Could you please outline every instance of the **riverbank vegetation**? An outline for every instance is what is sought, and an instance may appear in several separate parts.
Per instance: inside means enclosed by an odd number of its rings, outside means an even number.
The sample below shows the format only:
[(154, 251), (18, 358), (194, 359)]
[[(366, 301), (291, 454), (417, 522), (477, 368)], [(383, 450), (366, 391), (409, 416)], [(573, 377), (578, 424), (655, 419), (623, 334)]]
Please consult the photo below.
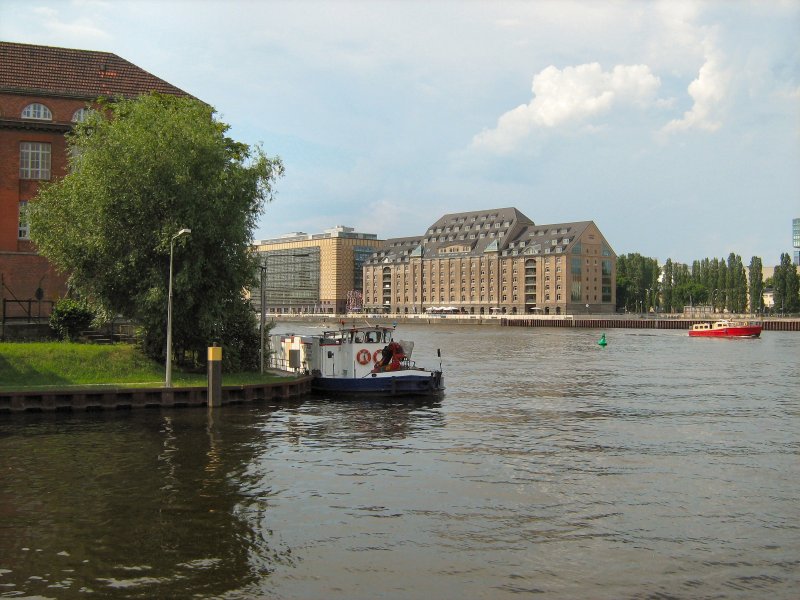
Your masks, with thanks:
[(789, 254), (782, 254), (771, 278), (764, 280), (762, 262), (759, 257), (752, 257), (749, 266), (745, 267), (740, 256), (731, 252), (727, 259), (708, 258), (693, 261), (691, 265), (674, 262), (668, 258), (661, 267), (656, 259), (633, 254), (619, 256), (617, 262), (617, 309), (632, 312), (682, 312), (685, 307), (706, 305), (716, 312), (742, 313), (747, 312), (763, 314), (768, 312), (764, 304), (763, 294), (766, 289), (772, 290), (774, 301), (772, 312), (776, 314), (791, 314), (800, 311), (800, 290), (797, 266), (792, 264)]
[[(0, 343), (0, 391), (56, 387), (85, 386), (160, 387), (164, 381), (164, 368), (162, 364), (144, 355), (136, 346), (128, 344), (100, 345), (58, 342), (12, 343)], [(280, 377), (251, 372), (243, 373), (223, 373), (223, 385), (240, 385), (279, 381)], [(173, 376), (173, 387), (208, 385), (206, 372), (190, 372), (175, 370)]]

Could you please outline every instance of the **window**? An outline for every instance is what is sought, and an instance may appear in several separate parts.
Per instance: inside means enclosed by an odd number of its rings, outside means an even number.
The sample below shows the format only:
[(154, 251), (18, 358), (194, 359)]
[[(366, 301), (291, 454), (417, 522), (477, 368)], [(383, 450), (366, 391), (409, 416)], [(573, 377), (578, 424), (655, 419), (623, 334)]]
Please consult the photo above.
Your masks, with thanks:
[(19, 216), (18, 239), (29, 239), (28, 207), (28, 201), (20, 201), (19, 204)]
[(51, 157), (51, 146), (49, 143), (31, 142), (21, 142), (20, 147), (20, 179), (50, 179)]
[(89, 115), (92, 109), (86, 108), (80, 108), (74, 112), (72, 118), (72, 122), (84, 122)]
[(28, 119), (43, 120), (52, 121), (52, 113), (47, 107), (39, 103), (32, 103), (25, 107), (22, 112), (22, 119)]

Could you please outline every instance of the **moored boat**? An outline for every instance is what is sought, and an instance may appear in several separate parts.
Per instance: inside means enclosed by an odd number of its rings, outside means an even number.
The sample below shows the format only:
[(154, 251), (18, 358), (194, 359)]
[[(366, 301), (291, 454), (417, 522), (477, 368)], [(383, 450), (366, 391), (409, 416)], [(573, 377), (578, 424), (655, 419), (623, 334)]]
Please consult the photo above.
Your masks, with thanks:
[(756, 338), (760, 336), (762, 329), (761, 324), (744, 321), (736, 321), (723, 319), (711, 323), (707, 322), (697, 323), (692, 325), (689, 331), (689, 336), (694, 337), (733, 337)]
[(343, 327), (316, 335), (279, 334), (271, 336), (271, 349), (270, 366), (284, 370), (312, 374), (312, 390), (333, 394), (361, 394), (383, 396), (428, 396), (441, 394), (445, 388), (441, 365), (438, 370), (419, 367), (411, 359), (414, 343), (394, 339), (395, 327), (378, 325)]

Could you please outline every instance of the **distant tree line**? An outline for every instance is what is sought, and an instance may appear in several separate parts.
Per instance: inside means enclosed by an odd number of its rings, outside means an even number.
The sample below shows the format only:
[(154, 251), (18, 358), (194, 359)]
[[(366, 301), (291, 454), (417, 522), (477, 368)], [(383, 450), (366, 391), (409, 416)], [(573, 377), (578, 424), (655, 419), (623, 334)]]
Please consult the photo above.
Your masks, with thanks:
[(740, 256), (730, 253), (727, 259), (709, 258), (693, 261), (691, 266), (667, 259), (663, 266), (659, 267), (657, 260), (634, 253), (617, 257), (617, 310), (631, 312), (682, 312), (686, 306), (707, 305), (717, 312), (748, 313), (764, 313), (763, 293), (766, 287), (772, 287), (774, 291), (774, 313), (792, 313), (800, 311), (800, 293), (797, 266), (793, 265), (788, 254), (783, 253), (771, 279), (764, 281), (762, 262), (759, 257), (752, 257), (746, 271)]
[(771, 285), (774, 291), (774, 310), (782, 312), (792, 313), (800, 311), (800, 299), (798, 296), (798, 290), (800, 287), (800, 281), (798, 277), (797, 268), (792, 262), (789, 254), (783, 253), (780, 259), (780, 265), (776, 266)]

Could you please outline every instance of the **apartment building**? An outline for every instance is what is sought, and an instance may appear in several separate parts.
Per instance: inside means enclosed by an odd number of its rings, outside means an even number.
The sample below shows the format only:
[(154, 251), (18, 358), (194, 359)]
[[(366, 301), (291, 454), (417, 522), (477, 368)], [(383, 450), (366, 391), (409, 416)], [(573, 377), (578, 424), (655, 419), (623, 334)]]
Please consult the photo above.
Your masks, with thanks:
[(515, 208), (498, 208), (486, 210), (447, 214), (435, 221), (422, 236), (391, 239), (365, 263), (363, 300), (365, 311), (406, 314), (436, 312), (483, 315), (614, 313), (616, 300), (616, 255), (596, 225), (591, 221), (538, 225)]

